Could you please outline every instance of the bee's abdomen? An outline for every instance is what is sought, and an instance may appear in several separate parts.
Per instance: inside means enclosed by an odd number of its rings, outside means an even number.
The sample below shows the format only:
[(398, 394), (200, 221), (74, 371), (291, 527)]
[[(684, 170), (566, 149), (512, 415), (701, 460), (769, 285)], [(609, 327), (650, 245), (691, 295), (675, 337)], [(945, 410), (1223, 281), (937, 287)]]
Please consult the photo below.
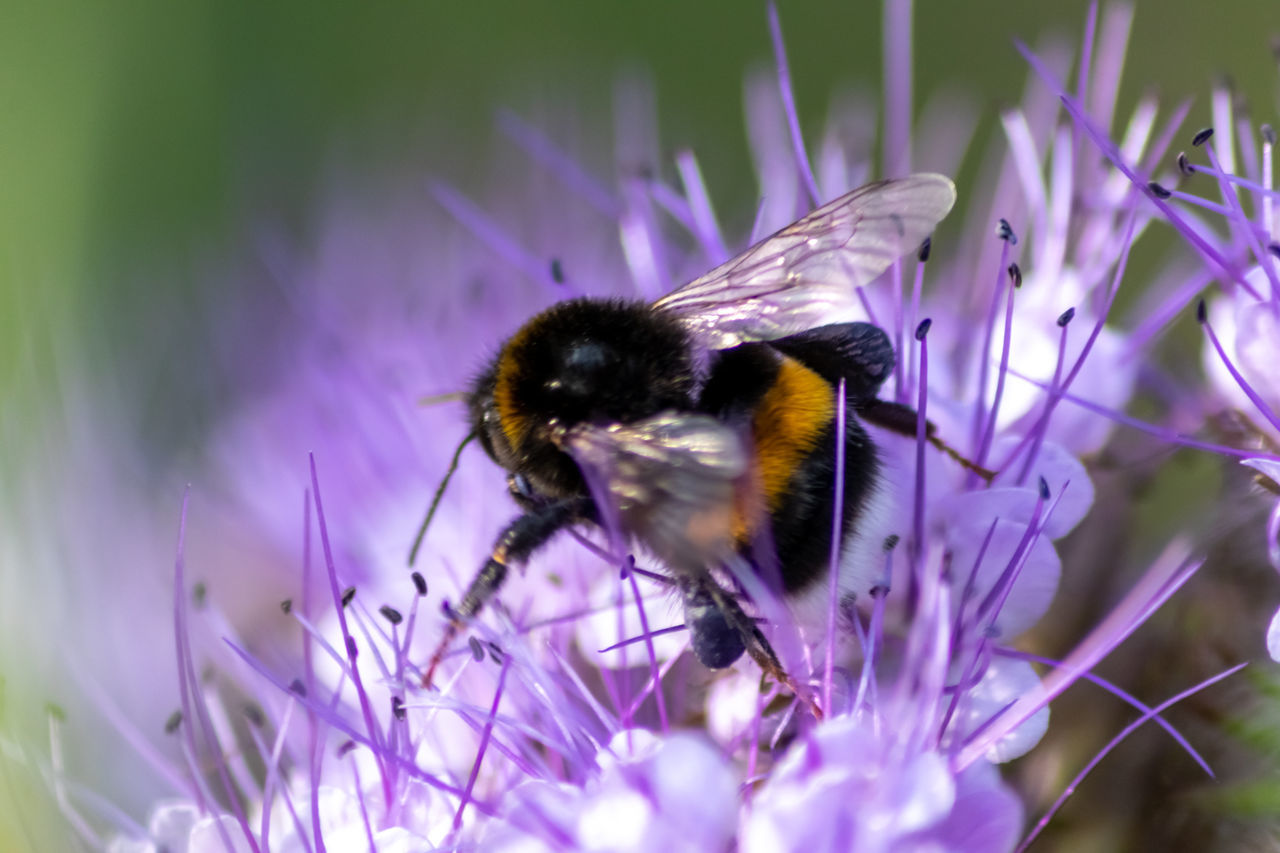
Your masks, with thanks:
[[(783, 589), (788, 594), (799, 592), (825, 576), (830, 564), (835, 501), (835, 425), (833, 420), (814, 449), (797, 464), (770, 517)], [(846, 414), (844, 486), (840, 524), (843, 542), (856, 533), (859, 521), (878, 484), (878, 463), (874, 446), (850, 409)]]
[[(827, 380), (801, 362), (758, 343), (726, 351), (713, 370), (702, 400), (712, 412), (732, 423), (736, 415), (749, 423), (754, 452), (753, 474), (735, 508), (734, 535), (740, 550), (759, 564), (768, 560), (756, 547), (771, 540), (783, 591), (789, 594), (804, 589), (825, 574), (830, 558), (835, 490), (836, 389)], [(876, 483), (875, 450), (849, 404), (845, 413), (845, 478), (841, 527), (845, 534), (851, 529)]]

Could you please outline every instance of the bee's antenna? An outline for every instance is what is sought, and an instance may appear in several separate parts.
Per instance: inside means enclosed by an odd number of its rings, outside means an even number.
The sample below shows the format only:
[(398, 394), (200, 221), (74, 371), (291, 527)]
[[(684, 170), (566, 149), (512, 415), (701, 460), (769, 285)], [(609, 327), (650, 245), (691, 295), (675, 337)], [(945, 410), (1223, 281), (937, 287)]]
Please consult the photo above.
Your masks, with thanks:
[(443, 478), (435, 492), (427, 513), (416, 535), (408, 556), (408, 565), (412, 567), (429, 525), (438, 507), (448, 483), (458, 467), (461, 454), (465, 448), (470, 442), (478, 437), (479, 432), (476, 428), (466, 435), (455, 450), (449, 466)]

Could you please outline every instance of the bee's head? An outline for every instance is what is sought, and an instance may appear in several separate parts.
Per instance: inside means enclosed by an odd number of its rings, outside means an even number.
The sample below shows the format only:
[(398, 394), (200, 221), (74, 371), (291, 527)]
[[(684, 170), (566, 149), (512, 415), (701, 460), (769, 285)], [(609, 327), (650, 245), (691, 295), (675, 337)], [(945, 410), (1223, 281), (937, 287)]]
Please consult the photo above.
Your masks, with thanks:
[(540, 493), (551, 495), (581, 491), (581, 477), (571, 459), (555, 446), (559, 434), (578, 423), (628, 423), (668, 409), (687, 409), (692, 405), (693, 381), (690, 350), (684, 331), (677, 322), (644, 304), (580, 299), (560, 303), (532, 318), (503, 347), (495, 361), (474, 385), (469, 401), (472, 423), (488, 453), (507, 471), (522, 471)]

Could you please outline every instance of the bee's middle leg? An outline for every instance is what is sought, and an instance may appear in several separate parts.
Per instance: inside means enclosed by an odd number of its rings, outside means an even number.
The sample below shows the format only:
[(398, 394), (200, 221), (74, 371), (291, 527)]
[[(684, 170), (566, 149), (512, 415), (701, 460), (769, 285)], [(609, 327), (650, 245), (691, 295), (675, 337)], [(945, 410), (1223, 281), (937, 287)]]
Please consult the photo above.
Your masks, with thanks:
[(823, 714), (808, 690), (802, 687), (787, 673), (772, 646), (756, 624), (742, 609), (735, 597), (725, 592), (710, 576), (694, 583), (696, 591), (707, 596), (723, 617), (725, 623), (737, 632), (746, 651), (767, 675), (788, 688), (809, 707), (816, 718), (821, 719)]

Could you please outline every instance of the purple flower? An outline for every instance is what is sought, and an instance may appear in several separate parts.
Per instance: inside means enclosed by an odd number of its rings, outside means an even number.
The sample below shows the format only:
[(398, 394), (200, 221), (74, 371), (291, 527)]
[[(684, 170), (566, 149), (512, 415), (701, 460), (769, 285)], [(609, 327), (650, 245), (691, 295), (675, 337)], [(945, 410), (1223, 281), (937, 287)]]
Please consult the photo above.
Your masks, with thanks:
[(506, 825), (496, 828), (483, 842), (486, 849), (522, 851), (566, 849), (636, 851), (658, 850), (695, 851), (730, 849), (737, 829), (739, 804), (737, 773), (719, 750), (697, 736), (679, 733), (663, 740), (644, 730), (626, 730), (618, 733), (601, 753), (598, 768), (583, 787), (545, 782), (528, 782), (511, 792)]
[[(833, 541), (831, 582), (780, 602), (749, 568), (728, 564), (794, 683), (760, 689), (760, 668), (747, 658), (713, 676), (682, 654), (689, 641), (662, 575), (643, 550), (624, 565), (608, 535), (563, 536), (508, 584), (444, 659), (434, 691), (421, 688), (422, 667), (446, 628), (442, 601), (456, 600), (514, 509), (503, 497), (502, 471), (465, 449), (411, 576), (404, 563), (418, 518), (466, 428), (453, 406), (419, 407), (419, 397), (461, 390), (486, 354), (540, 307), (574, 295), (654, 298), (873, 174), (864, 115), (837, 109), (812, 163), (793, 108), (777, 13), (772, 18), (780, 75), (748, 80), (747, 116), (763, 201), (750, 236), (722, 234), (692, 152), (676, 155), (677, 184), (664, 179), (643, 91), (623, 90), (618, 176), (606, 181), (586, 171), (537, 128), (504, 113), (500, 127), (540, 169), (480, 204), (443, 181), (430, 184), (431, 199), (394, 199), (370, 211), (339, 188), (308, 252), (265, 241), (271, 276), (288, 307), (270, 359), (255, 348), (245, 360), (272, 377), (220, 430), (215, 465), (243, 513), (302, 576), (281, 617), (302, 642), (257, 650), (222, 625), (216, 602), (198, 619), (189, 611), (185, 563), (217, 559), (213, 549), (179, 553), (174, 619), (183, 710), (173, 729), (182, 751), (183, 799), (156, 807), (150, 828), (126, 833), (116, 850), (225, 844), (236, 849), (479, 847), (485, 849), (1012, 850), (1023, 830), (1022, 803), (994, 766), (1034, 749), (1050, 723), (1049, 702), (1080, 677), (1098, 681), (1156, 720), (1153, 710), (1091, 674), (1093, 667), (1189, 578), (1199, 565), (1176, 540), (1099, 625), (1058, 663), (1021, 652), (1017, 639), (1052, 607), (1063, 565), (1053, 543), (1087, 520), (1095, 488), (1080, 457), (1105, 443), (1112, 421), (1065, 402), (1084, 386), (1097, 406), (1122, 409), (1136, 386), (1135, 336), (1110, 316), (1132, 244), (1150, 220), (1142, 191), (1082, 155), (1053, 89), (1036, 86), (1002, 117), (1005, 136), (984, 195), (975, 189), (938, 239), (858, 292), (861, 308), (829, 319), (868, 319), (891, 337), (898, 361), (881, 397), (917, 410), (914, 435), (874, 429), (883, 469), (875, 512), (860, 520), (856, 544)], [(890, 3), (887, 146), (888, 170), (955, 169), (973, 124), (950, 104), (932, 103), (921, 122), (949, 132), (912, 135), (908, 4)], [(1082, 63), (1091, 122), (1111, 126), (1111, 90), (1130, 21), (1125, 7), (1105, 17), (1096, 64)], [(1142, 103), (1123, 146), (1130, 157), (1150, 161), (1168, 146)], [(192, 631), (207, 619), (227, 642), (198, 654)], [(199, 674), (214, 659), (227, 682), (206, 682)]]
[[(1110, 142), (1103, 126), (1064, 91), (1064, 103), (1078, 125), (1129, 184), (1131, 193), (1144, 195), (1144, 217), (1161, 216), (1185, 239), (1196, 260), (1178, 281), (1152, 289), (1147, 301), (1155, 306), (1135, 337), (1140, 344), (1159, 333), (1174, 315), (1192, 305), (1204, 335), (1202, 361), (1211, 394), (1177, 401), (1208, 421), (1224, 410), (1238, 413), (1239, 448), (1183, 441), (1240, 458), (1274, 494), (1280, 457), (1280, 315), (1280, 273), (1272, 162), (1276, 132), (1266, 124), (1256, 129), (1226, 86), (1218, 87), (1212, 97), (1213, 126), (1195, 133), (1189, 150), (1179, 153), (1174, 161), (1164, 163)], [(1280, 507), (1270, 512), (1264, 533), (1268, 559), (1280, 572)], [(1273, 659), (1280, 660), (1280, 615), (1278, 611), (1267, 632), (1267, 648)], [(1174, 130), (1185, 115), (1185, 107), (1169, 125)], [(1215, 193), (1222, 201), (1208, 199), (1195, 191)], [(1059, 87), (1045, 68), (1040, 74)], [(1246, 202), (1255, 213), (1245, 213)]]
[(742, 851), (887, 851), (931, 848), (954, 851), (990, 851), (1011, 849), (1022, 833), (1022, 806), (1016, 795), (1002, 783), (995, 767), (978, 763), (957, 774), (944, 755), (930, 751), (904, 756), (852, 717), (839, 717), (818, 727), (812, 737), (789, 750), (754, 799), (742, 829)]

